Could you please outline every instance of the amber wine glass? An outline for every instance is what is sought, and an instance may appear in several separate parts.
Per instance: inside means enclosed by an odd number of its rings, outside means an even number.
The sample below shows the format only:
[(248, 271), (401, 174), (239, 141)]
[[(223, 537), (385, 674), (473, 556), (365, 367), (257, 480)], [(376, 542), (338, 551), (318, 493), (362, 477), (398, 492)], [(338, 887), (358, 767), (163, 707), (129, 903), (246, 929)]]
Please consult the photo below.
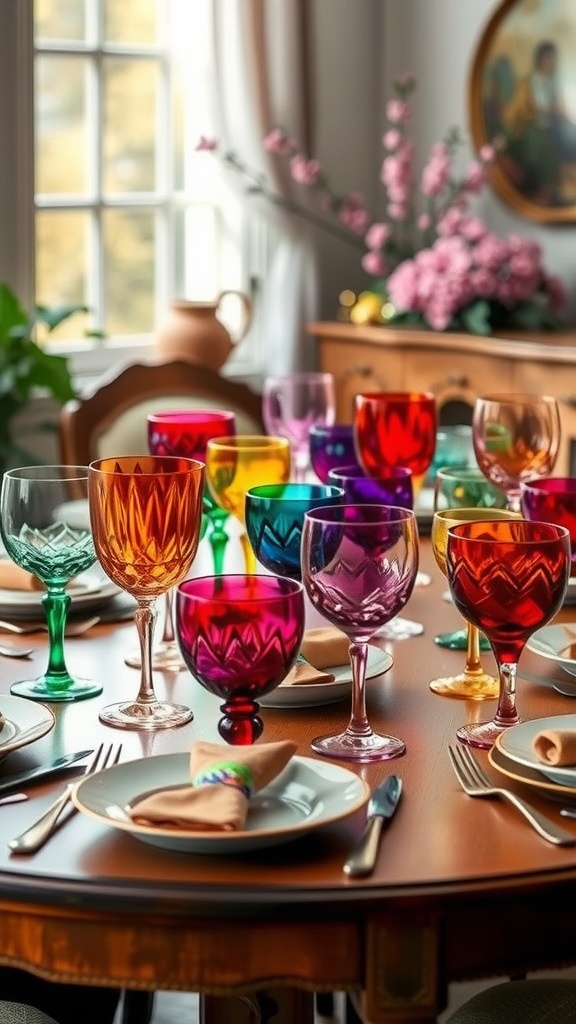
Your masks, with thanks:
[(521, 511), (521, 481), (531, 478), (548, 476), (553, 470), (559, 450), (561, 431), (559, 411), (556, 400), (548, 395), (518, 393), (489, 395), (476, 399), (473, 412), (472, 427), (473, 444), (478, 465), (487, 478), (506, 493), (509, 508), (515, 511)]
[(201, 525), (204, 478), (204, 464), (187, 458), (149, 455), (104, 458), (90, 464), (88, 490), (90, 517), (97, 556), (107, 575), (121, 588), (137, 600), (135, 618), (141, 650), (141, 682), (136, 700), (107, 706), (99, 714), (100, 720), (109, 725), (121, 728), (147, 730), (181, 725), (192, 719), (192, 711), (186, 706), (157, 700), (153, 687), (151, 655), (157, 598), (184, 580), (196, 555)]
[[(466, 658), (464, 671), (456, 675), (437, 678), (430, 682), (430, 689), (439, 695), (455, 698), (477, 700), (496, 698), (499, 692), (499, 681), (483, 670), (480, 658), (479, 629), (472, 623), (467, 621), (467, 639)], [(448, 530), (452, 525), (474, 521), (517, 518), (521, 518), (520, 514), (507, 510), (468, 508), (458, 508), (434, 512), (431, 531), (431, 543), (436, 562), (442, 573), (446, 576), (446, 551)]]
[(257, 560), (246, 532), (245, 513), (246, 492), (251, 488), (264, 484), (277, 484), (289, 482), (291, 469), (291, 452), (290, 443), (286, 437), (253, 434), (210, 438), (206, 447), (206, 477), (207, 485), (216, 503), (238, 519), (242, 526), (240, 538), (247, 574), (255, 574), (257, 566)]
[(479, 748), (490, 748), (503, 730), (520, 722), (516, 706), (516, 678), (518, 661), (528, 639), (558, 612), (564, 600), (570, 573), (570, 538), (566, 527), (518, 518), (458, 523), (448, 529), (446, 556), (447, 575), (454, 601), (462, 615), (485, 633), (490, 641), (498, 666), (500, 685), (496, 714), (492, 721), (461, 726), (456, 735), (460, 742)]

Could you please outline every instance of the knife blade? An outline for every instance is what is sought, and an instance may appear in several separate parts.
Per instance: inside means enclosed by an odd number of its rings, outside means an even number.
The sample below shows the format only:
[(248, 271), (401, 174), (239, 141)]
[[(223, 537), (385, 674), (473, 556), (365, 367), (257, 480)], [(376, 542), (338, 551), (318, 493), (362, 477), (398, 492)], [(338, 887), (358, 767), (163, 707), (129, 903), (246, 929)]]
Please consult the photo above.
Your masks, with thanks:
[(402, 791), (402, 779), (395, 775), (391, 775), (376, 788), (368, 804), (368, 814), (365, 827), (359, 840), (343, 867), (344, 873), (350, 877), (361, 877), (369, 875), (373, 871), (376, 861), (382, 832), (393, 816), (398, 805)]
[(58, 773), (93, 753), (92, 749), (78, 751), (65, 755), (46, 765), (42, 765), (12, 775), (7, 778), (0, 781), (0, 793), (8, 792), (10, 790), (32, 780)]

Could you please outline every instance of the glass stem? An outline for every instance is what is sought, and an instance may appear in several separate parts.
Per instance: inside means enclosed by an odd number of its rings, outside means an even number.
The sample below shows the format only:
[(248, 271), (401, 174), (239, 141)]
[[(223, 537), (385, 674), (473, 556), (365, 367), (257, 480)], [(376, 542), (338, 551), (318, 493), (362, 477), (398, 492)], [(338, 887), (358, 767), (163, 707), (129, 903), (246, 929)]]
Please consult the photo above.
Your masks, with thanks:
[(349, 655), (351, 664), (353, 681), (351, 717), (346, 732), (355, 736), (365, 737), (373, 734), (369, 724), (366, 713), (365, 686), (365, 680), (368, 646), (366, 642), (351, 642), (349, 648)]
[(42, 599), (48, 629), (49, 641), (49, 658), (45, 678), (48, 684), (52, 683), (56, 686), (71, 682), (64, 656), (64, 634), (67, 618), (68, 609), (71, 602), (70, 596), (63, 590), (53, 590), (49, 589)]
[(506, 727), (516, 724), (520, 721), (516, 708), (516, 684), (517, 662), (501, 662), (498, 658), (498, 668), (500, 684), (500, 691), (497, 710), (494, 719), (497, 726)]
[(140, 644), (141, 660), (141, 676), (140, 687), (136, 703), (143, 704), (151, 704), (156, 702), (156, 697), (154, 692), (152, 676), (152, 641), (157, 614), (154, 601), (140, 601), (134, 615)]
[(469, 622), (467, 624), (467, 645), (465, 671), (467, 675), (480, 673), (483, 671), (480, 659), (480, 648), (479, 631), (476, 626)]
[(209, 531), (209, 543), (212, 551), (214, 574), (219, 575), (223, 574), (224, 564), (224, 557), (229, 538), (223, 527), (224, 523), (228, 517), (228, 514), (219, 510), (206, 513), (210, 522)]
[(257, 560), (245, 529), (240, 536), (240, 541), (245, 563), (245, 571), (247, 575), (254, 575), (257, 571)]
[(161, 641), (162, 645), (171, 644), (175, 641), (174, 622), (174, 601), (175, 591), (171, 587), (164, 596), (165, 606), (165, 614)]
[(522, 513), (521, 496), (521, 490), (512, 490), (507, 493), (507, 509), (515, 513)]

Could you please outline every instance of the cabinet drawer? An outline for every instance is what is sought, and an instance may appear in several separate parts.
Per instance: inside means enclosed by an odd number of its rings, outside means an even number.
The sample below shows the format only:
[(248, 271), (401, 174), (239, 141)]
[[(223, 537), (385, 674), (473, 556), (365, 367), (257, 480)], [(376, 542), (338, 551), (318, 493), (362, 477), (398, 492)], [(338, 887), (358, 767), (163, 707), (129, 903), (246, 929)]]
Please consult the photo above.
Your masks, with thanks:
[(355, 396), (358, 392), (372, 391), (398, 390), (402, 388), (402, 354), (368, 345), (345, 343), (323, 339), (319, 345), (319, 369), (334, 374), (337, 398), (337, 421), (342, 422), (352, 422)]
[(459, 351), (433, 351), (412, 349), (405, 363), (404, 388), (411, 390), (431, 390), (436, 397), (440, 421), (446, 423), (469, 422), (475, 401), (478, 396), (491, 391), (509, 391), (512, 385), (512, 367), (504, 360), (487, 358), (481, 355)]

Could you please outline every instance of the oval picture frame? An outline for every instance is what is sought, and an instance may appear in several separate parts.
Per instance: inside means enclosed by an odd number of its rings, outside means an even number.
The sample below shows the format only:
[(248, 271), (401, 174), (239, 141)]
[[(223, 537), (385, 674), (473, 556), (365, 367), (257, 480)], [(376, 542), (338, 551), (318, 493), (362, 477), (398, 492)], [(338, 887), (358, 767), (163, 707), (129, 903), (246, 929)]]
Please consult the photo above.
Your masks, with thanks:
[(490, 184), (506, 204), (524, 217), (540, 222), (572, 222), (576, 220), (576, 23), (573, 0), (502, 0), (482, 32), (472, 60), (468, 93), (471, 134), (477, 150), (496, 139), (500, 144), (497, 157), (490, 169)]

